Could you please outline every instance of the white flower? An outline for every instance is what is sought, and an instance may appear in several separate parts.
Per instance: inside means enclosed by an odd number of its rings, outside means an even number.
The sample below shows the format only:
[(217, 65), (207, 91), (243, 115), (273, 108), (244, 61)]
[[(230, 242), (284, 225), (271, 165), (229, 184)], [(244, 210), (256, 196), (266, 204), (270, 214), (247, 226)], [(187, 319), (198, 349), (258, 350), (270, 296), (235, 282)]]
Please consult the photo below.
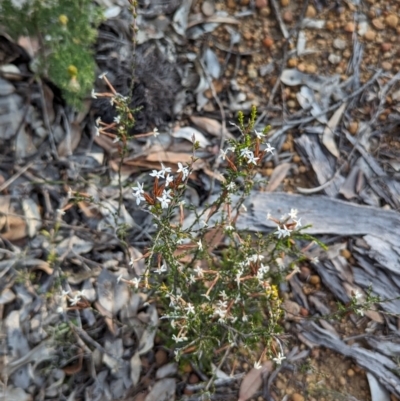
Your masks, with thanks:
[(299, 220), (294, 220), (296, 224), (295, 228), (301, 227), (302, 226), (301, 222), (301, 218), (297, 219)]
[(258, 157), (254, 157), (254, 155), (249, 156), (251, 155), (247, 156), (247, 162), (248, 164), (252, 164), (256, 165), (257, 163), (256, 161), (260, 158)]
[(108, 73), (109, 72), (104, 72), (97, 77), (100, 79), (104, 79), (104, 78)]
[(272, 359), (279, 365), (281, 364), (283, 359), (287, 359), (286, 358), (281, 352), (279, 352), (277, 357)]
[(277, 258), (275, 261), (277, 264), (280, 270), (283, 270), (285, 267), (284, 260), (281, 258)]
[(226, 187), (227, 190), (231, 191), (235, 191), (236, 189), (236, 184), (234, 182), (230, 182)]
[(121, 118), (121, 116), (119, 115), (116, 117), (114, 117), (114, 121), (116, 124), (120, 124)]
[(220, 149), (220, 153), (219, 157), (223, 159), (221, 160), (225, 160), (228, 152), (229, 150), (229, 148), (224, 151), (223, 149)]
[(197, 242), (198, 248), (201, 252), (203, 250), (203, 246), (201, 240), (201, 239)]
[(129, 282), (137, 289), (139, 286), (139, 284), (141, 280), (140, 278), (133, 278), (135, 279), (131, 279)]
[(190, 303), (188, 303), (185, 309), (187, 312), (187, 314), (195, 314), (195, 310), (194, 306)]
[(252, 151), (250, 151), (248, 147), (245, 148), (240, 151), (241, 156), (244, 157), (248, 158), (249, 157), (254, 157), (254, 155)]
[(162, 197), (157, 197), (157, 199), (161, 202), (161, 206), (163, 210), (164, 209), (168, 208), (168, 206), (171, 201), (172, 200), (167, 197), (164, 193)]
[(141, 194), (144, 193), (143, 186), (144, 188), (144, 184), (140, 184), (138, 181), (137, 186), (138, 187), (132, 187), (132, 190), (136, 192)]
[(228, 297), (226, 293), (225, 294), (225, 290), (221, 290), (223, 291), (220, 291), (219, 296), (222, 297), (223, 300), (226, 300)]
[(162, 168), (160, 172), (160, 175), (163, 179), (165, 175), (165, 173), (169, 173), (171, 172), (171, 168), (169, 167), (165, 167), (163, 163), (161, 163)]
[(102, 122), (101, 117), (98, 117), (95, 121), (96, 126), (99, 126), (101, 122)]
[(218, 308), (221, 309), (226, 309), (227, 307), (227, 301), (223, 301), (219, 300), (217, 303)]
[(141, 194), (140, 192), (134, 192), (133, 195), (136, 199), (136, 204), (139, 205), (141, 201), (145, 201), (145, 199)]
[(156, 126), (153, 130), (153, 136), (156, 137), (159, 135), (159, 132), (157, 127)]
[(259, 132), (256, 130), (254, 130), (254, 132), (256, 136), (258, 139), (262, 139), (265, 135), (264, 133), (260, 132)]
[(149, 173), (150, 176), (158, 178), (164, 178), (164, 176), (162, 172), (163, 171), (152, 170), (152, 173)]
[(257, 369), (261, 369), (262, 367), (262, 366), (259, 361), (258, 361), (254, 363), (254, 368)]
[(354, 297), (357, 303), (359, 302), (359, 301), (362, 297), (363, 296), (361, 292), (357, 289), (354, 294)]
[(189, 174), (189, 170), (188, 167), (185, 167), (181, 164), (183, 163), (178, 162), (178, 167), (180, 168), (176, 171), (179, 173), (182, 172), (183, 178), (183, 180), (185, 180)]
[(166, 178), (166, 181), (165, 186), (168, 187), (170, 183), (172, 183), (174, 179), (174, 177), (169, 174), (168, 174)]
[(76, 295), (75, 296), (75, 297), (71, 299), (70, 300), (71, 305), (73, 306), (77, 305), (77, 304), (81, 299), (81, 298), (78, 294)]
[(267, 143), (267, 146), (265, 150), (267, 152), (273, 154), (273, 152), (275, 148), (274, 148), (269, 144), (271, 143)]
[(241, 204), (241, 208), (245, 211), (243, 212), (247, 212), (247, 207), (243, 204)]
[(172, 335), (172, 339), (177, 343), (185, 341), (187, 341), (187, 338), (185, 337), (177, 337), (176, 335)]
[(269, 220), (273, 217), (272, 216), (268, 211), (267, 216), (267, 220)]
[(97, 94), (94, 90), (93, 88), (91, 92), (91, 96), (93, 99), (97, 99)]
[(311, 259), (311, 263), (315, 264), (319, 263), (319, 258), (318, 257), (314, 257)]
[(290, 213), (288, 214), (293, 220), (297, 218), (298, 209), (297, 211), (297, 209), (293, 209), (293, 207), (290, 211)]
[(119, 283), (123, 277), (122, 274), (118, 276), (117, 279), (117, 283)]
[(198, 265), (194, 270), (198, 276), (200, 278), (204, 277), (203, 269)]
[(62, 296), (64, 297), (68, 295), (70, 292), (70, 290), (66, 291), (63, 290), (62, 292)]
[(267, 265), (265, 265), (261, 263), (260, 266), (259, 270), (257, 271), (261, 271), (264, 274), (268, 272), (270, 269), (271, 268)]
[(190, 275), (188, 280), (190, 285), (191, 284), (192, 284), (196, 282), (196, 279), (194, 275)]
[(129, 266), (133, 266), (134, 265), (134, 261), (133, 257), (131, 257), (129, 262)]
[(242, 321), (245, 322), (249, 321), (248, 320), (248, 316), (244, 313), (242, 317)]
[(163, 265), (154, 271), (155, 273), (160, 274), (167, 271), (167, 267), (165, 263)]
[(284, 225), (283, 227), (285, 228), (281, 228), (278, 224), (277, 229), (277, 230), (274, 234), (278, 236), (278, 239), (283, 238), (291, 236), (290, 235), (291, 230), (287, 229), (288, 228)]
[(231, 225), (229, 225), (225, 227), (225, 230), (228, 231), (233, 231), (234, 229), (235, 228)]
[(100, 136), (100, 130), (96, 125), (95, 127), (95, 132), (96, 130), (95, 134), (96, 136)]

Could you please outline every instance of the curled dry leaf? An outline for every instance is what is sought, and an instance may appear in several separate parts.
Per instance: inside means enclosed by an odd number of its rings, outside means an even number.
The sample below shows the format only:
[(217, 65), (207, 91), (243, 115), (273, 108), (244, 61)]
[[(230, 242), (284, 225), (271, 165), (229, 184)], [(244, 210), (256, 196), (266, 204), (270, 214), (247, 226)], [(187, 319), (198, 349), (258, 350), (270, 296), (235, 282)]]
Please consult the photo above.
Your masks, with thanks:
[(149, 394), (146, 396), (145, 401), (171, 401), (175, 399), (175, 395), (176, 385), (175, 379), (167, 378), (169, 379), (163, 379), (157, 382), (151, 390)]
[(233, 137), (226, 129), (226, 128), (223, 130), (222, 124), (218, 121), (210, 118), (197, 116), (190, 116), (190, 120), (197, 126), (209, 134), (216, 137), (221, 137), (221, 134), (224, 133), (225, 138), (232, 139)]
[(132, 357), (130, 361), (130, 369), (131, 369), (130, 373), (130, 377), (132, 381), (133, 387), (135, 387), (139, 381), (141, 370), (141, 360), (138, 352), (136, 352)]
[(172, 133), (172, 136), (176, 138), (182, 138), (187, 140), (193, 143), (192, 139), (194, 135), (195, 141), (197, 141), (202, 149), (210, 145), (210, 143), (201, 132), (194, 128), (190, 127), (183, 127), (176, 131), (176, 132)]
[(149, 322), (140, 339), (138, 350), (138, 354), (141, 355), (146, 354), (153, 347), (154, 343), (154, 338), (156, 333), (158, 322), (158, 314), (156, 309), (154, 305), (152, 305), (148, 308)]
[(253, 369), (249, 371), (242, 381), (239, 393), (239, 397), (238, 401), (245, 401), (252, 397), (256, 393), (260, 387), (262, 383), (262, 376), (270, 374), (273, 368), (273, 364), (271, 361), (267, 361), (262, 365), (260, 369), (253, 368)]
[(324, 130), (324, 132), (322, 137), (322, 141), (325, 146), (331, 154), (338, 158), (340, 156), (339, 151), (335, 142), (334, 137), (334, 132), (346, 108), (347, 103), (343, 103), (335, 112), (332, 116)]

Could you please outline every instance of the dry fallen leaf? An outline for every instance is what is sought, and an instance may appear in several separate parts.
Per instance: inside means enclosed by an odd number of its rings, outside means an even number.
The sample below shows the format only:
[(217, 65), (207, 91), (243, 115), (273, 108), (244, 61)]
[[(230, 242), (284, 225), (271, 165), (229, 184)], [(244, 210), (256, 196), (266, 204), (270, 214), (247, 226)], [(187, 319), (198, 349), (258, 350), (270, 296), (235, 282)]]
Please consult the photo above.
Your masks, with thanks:
[(245, 401), (252, 397), (256, 393), (260, 387), (262, 383), (262, 376), (267, 375), (271, 372), (273, 368), (273, 364), (270, 360), (262, 364), (260, 369), (253, 368), (253, 369), (249, 371), (242, 381), (239, 393), (239, 397), (238, 401)]

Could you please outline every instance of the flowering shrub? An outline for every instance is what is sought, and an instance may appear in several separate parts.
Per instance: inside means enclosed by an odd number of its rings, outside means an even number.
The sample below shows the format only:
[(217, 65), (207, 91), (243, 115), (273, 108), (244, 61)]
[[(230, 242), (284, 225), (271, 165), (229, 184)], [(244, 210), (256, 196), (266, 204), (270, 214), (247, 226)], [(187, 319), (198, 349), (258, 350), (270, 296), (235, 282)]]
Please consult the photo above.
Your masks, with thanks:
[(92, 53), (92, 48), (97, 36), (96, 28), (103, 18), (101, 9), (90, 0), (71, 1), (51, 0), (2, 0), (0, 6), (0, 23), (15, 40), (20, 36), (28, 36), (33, 40), (37, 40), (39, 49), (37, 55), (31, 64), (34, 71), (39, 76), (48, 78), (61, 89), (66, 102), (75, 107), (81, 107), (83, 97), (89, 93), (94, 81), (95, 73), (95, 63)]
[[(146, 273), (131, 283), (133, 288), (153, 294), (162, 311), (163, 331), (166, 343), (173, 347), (177, 359), (188, 356), (195, 356), (204, 363), (211, 360), (215, 352), (235, 347), (241, 350), (260, 351), (261, 355), (254, 362), (256, 367), (261, 366), (262, 359), (268, 357), (279, 363), (285, 358), (282, 344), (278, 337), (281, 332), (280, 321), (283, 315), (278, 287), (281, 280), (288, 280), (299, 271), (298, 265), (307, 259), (298, 246), (299, 241), (317, 241), (302, 232), (301, 220), (293, 209), (279, 219), (265, 215), (276, 223), (276, 230), (268, 234), (252, 235), (237, 229), (237, 221), (241, 213), (246, 213), (245, 200), (254, 186), (257, 169), (266, 155), (274, 152), (274, 148), (264, 140), (268, 132), (268, 127), (261, 132), (254, 129), (257, 109), (253, 108), (249, 121), (245, 125), (243, 114), (239, 113), (237, 128), (240, 132), (239, 140), (228, 140), (228, 146), (220, 151), (220, 157), (224, 163), (225, 173), (219, 197), (201, 210), (186, 204), (183, 198), (196, 159), (195, 154), (198, 145), (193, 137), (194, 151), (190, 163), (185, 166), (180, 163), (175, 171), (161, 163), (161, 168), (148, 173), (153, 182), (137, 182), (132, 189), (136, 205), (146, 208), (153, 217), (156, 228), (152, 244), (144, 255), (146, 262)], [(121, 114), (113, 124), (106, 125), (99, 120), (97, 132), (112, 137), (124, 146), (130, 135), (121, 126), (132, 123), (133, 117), (128, 111), (128, 100), (116, 94), (108, 80), (111, 93), (93, 93), (93, 96), (109, 96)], [(185, 215), (189, 213), (195, 217), (191, 220)]]

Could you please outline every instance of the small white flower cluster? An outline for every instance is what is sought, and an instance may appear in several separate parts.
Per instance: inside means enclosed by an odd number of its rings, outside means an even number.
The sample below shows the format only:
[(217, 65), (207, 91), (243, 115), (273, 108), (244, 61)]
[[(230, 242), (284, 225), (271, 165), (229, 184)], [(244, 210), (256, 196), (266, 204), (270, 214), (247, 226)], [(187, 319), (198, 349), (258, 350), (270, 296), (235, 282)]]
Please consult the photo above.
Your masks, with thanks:
[[(281, 222), (284, 221), (286, 222), (284, 223), (277, 224), (277, 231), (273, 234), (277, 235), (278, 239), (284, 238), (286, 237), (290, 237), (291, 233), (294, 230), (288, 228), (290, 219), (294, 222), (289, 225), (295, 229), (296, 229), (302, 226), (301, 222), (301, 218), (297, 218), (297, 216), (298, 210), (292, 208), (288, 214), (289, 215), (282, 215), (280, 219)], [(271, 219), (271, 216), (268, 212), (267, 219)]]
[[(165, 167), (163, 163), (160, 164), (162, 168), (158, 171), (153, 169), (149, 175), (156, 178), (161, 179), (159, 178), (165, 179), (165, 188), (169, 187), (170, 184), (174, 181), (174, 177), (170, 174), (172, 169), (169, 167)], [(164, 189), (161, 195), (156, 198), (160, 202), (162, 209), (167, 209), (172, 200), (171, 189)], [(134, 198), (136, 198), (136, 204), (139, 205), (141, 201), (145, 201), (144, 192), (143, 188), (144, 184), (138, 183), (137, 182), (137, 186), (132, 188)], [(182, 173), (182, 179), (185, 180), (189, 175), (189, 168), (184, 166), (179, 161), (177, 173)]]

